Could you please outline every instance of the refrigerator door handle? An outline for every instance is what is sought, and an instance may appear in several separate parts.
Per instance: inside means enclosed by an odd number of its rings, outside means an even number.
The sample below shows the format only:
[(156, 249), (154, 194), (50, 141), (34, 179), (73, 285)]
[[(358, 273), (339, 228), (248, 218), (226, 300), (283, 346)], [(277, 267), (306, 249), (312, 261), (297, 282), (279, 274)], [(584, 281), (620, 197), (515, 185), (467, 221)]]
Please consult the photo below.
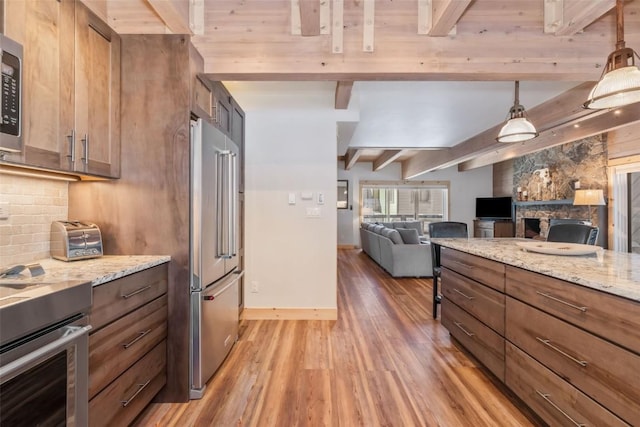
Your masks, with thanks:
[(205, 291), (203, 294), (203, 301), (210, 301), (221, 295), (223, 293), (236, 282), (241, 279), (244, 274), (244, 271), (240, 271), (235, 277), (230, 278), (229, 282), (225, 285), (217, 286), (214, 294), (208, 295)]
[[(224, 189), (224, 175), (223, 171), (224, 165), (223, 153), (216, 153), (216, 210), (219, 214), (224, 212), (224, 197), (223, 193)], [(224, 230), (224, 214), (220, 214), (216, 216), (216, 257), (224, 257), (224, 238), (223, 234)]]
[(235, 214), (236, 210), (235, 206), (236, 198), (235, 189), (236, 191), (235, 166), (235, 154), (229, 152), (228, 159), (228, 186), (227, 184), (228, 197), (228, 258), (235, 256)]

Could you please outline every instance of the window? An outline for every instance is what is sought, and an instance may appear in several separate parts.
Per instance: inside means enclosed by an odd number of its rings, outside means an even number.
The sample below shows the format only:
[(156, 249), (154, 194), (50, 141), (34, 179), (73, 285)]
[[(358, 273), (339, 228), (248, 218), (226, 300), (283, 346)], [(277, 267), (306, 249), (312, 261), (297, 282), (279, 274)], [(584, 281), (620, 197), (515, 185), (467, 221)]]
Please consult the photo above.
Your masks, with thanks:
[(421, 221), (423, 234), (428, 234), (428, 223), (448, 220), (448, 201), (449, 183), (440, 181), (436, 182), (374, 182), (362, 181), (361, 186), (360, 215), (361, 222)]

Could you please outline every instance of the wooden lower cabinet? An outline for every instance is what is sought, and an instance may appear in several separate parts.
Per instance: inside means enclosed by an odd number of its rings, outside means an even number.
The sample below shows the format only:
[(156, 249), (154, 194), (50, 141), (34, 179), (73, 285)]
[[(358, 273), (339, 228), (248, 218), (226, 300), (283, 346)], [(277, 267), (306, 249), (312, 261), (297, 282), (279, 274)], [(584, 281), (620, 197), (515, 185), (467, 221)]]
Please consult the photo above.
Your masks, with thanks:
[(515, 237), (515, 229), (513, 221), (479, 220), (475, 219), (474, 222), (474, 237), (479, 238), (494, 238)]
[(452, 336), (456, 339), (480, 361), (485, 366), (502, 381), (504, 381), (504, 338), (446, 298), (442, 302), (442, 312), (441, 317), (443, 326), (447, 328)]
[(506, 338), (558, 375), (628, 422), (636, 425), (640, 423), (640, 356), (582, 330), (510, 297), (507, 297), (507, 331)]
[(484, 323), (500, 335), (504, 335), (505, 323), (505, 295), (486, 286), (481, 285), (470, 279), (446, 268), (443, 268), (441, 273), (443, 286), (442, 291), (443, 296)]
[(89, 337), (89, 414), (90, 426), (128, 426), (166, 384), (167, 378), (167, 285), (168, 264), (165, 263), (95, 287), (93, 291), (93, 304), (90, 319), (93, 329)]
[[(550, 426), (603, 426), (640, 425), (640, 335), (640, 306), (637, 302), (523, 269), (498, 263), (448, 248), (442, 248), (442, 291), (442, 323), (454, 338), (495, 375)], [(495, 264), (505, 267), (504, 294), (501, 290), (500, 270)]]
[(89, 422), (91, 427), (112, 426), (127, 426), (134, 420), (166, 383), (166, 341), (162, 341), (159, 345), (128, 369), (113, 382), (90, 401), (89, 406)]
[(609, 427), (629, 425), (576, 388), (571, 385), (511, 343), (506, 341), (506, 363), (505, 384), (540, 417), (551, 426), (605, 426)]

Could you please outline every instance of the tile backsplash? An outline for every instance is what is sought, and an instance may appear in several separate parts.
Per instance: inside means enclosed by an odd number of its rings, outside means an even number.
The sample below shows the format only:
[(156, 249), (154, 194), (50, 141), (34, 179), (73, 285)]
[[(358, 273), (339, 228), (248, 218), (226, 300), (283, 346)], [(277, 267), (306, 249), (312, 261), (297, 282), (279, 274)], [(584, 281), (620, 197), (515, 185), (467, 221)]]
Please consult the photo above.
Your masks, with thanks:
[(27, 263), (50, 256), (50, 230), (51, 222), (55, 220), (66, 220), (68, 216), (68, 182), (0, 174), (0, 203), (8, 205), (9, 219), (0, 219), (0, 268), (16, 264)]

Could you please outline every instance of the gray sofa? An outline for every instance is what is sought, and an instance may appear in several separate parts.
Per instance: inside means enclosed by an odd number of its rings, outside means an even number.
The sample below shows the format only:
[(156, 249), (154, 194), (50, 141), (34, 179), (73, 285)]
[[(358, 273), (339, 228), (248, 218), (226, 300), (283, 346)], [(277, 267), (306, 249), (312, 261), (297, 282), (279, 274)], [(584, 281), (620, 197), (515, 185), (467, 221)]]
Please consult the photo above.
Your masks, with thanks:
[(360, 229), (362, 250), (393, 277), (432, 277), (432, 262), (429, 242), (420, 241), (419, 230), (420, 222), (402, 223), (362, 223)]

